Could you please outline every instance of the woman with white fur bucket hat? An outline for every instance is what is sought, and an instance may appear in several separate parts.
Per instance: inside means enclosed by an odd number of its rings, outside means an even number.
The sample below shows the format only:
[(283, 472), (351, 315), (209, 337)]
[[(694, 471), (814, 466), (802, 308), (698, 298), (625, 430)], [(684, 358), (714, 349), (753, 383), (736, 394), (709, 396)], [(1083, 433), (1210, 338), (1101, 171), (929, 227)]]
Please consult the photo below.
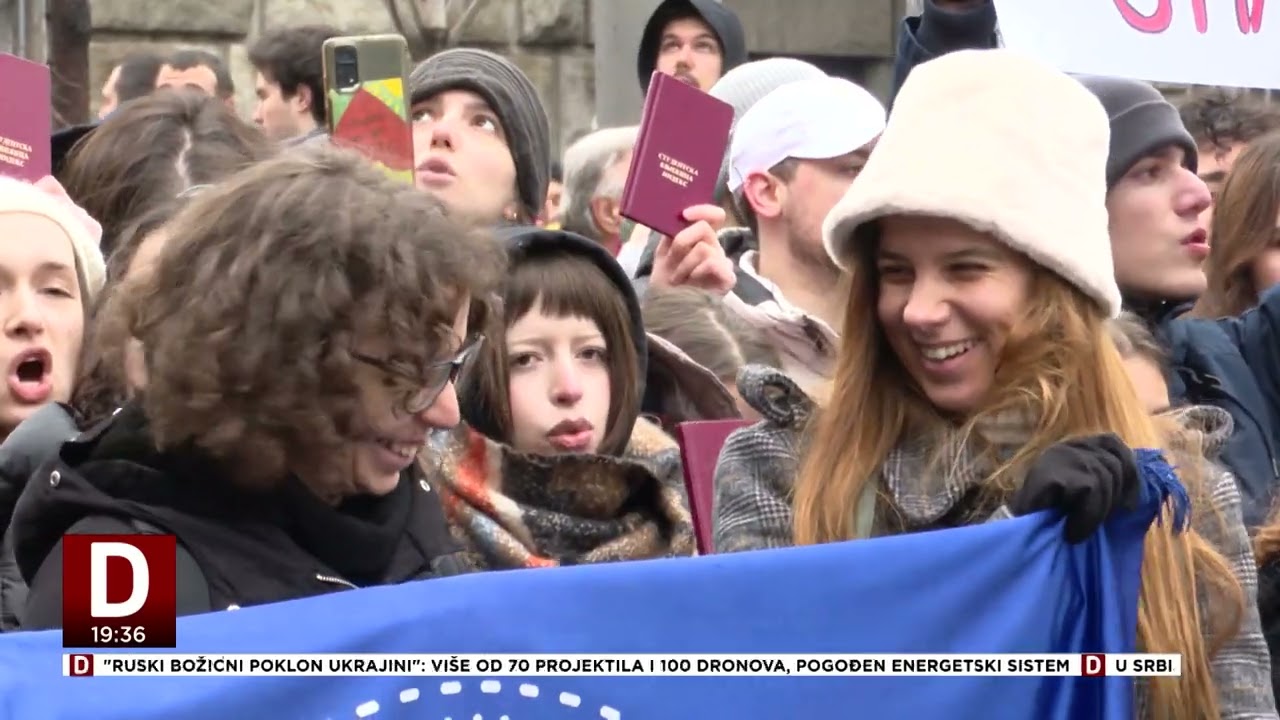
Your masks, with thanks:
[(1041, 510), (1061, 512), (1067, 542), (1086, 540), (1115, 510), (1135, 504), (1144, 478), (1174, 466), (1191, 499), (1191, 527), (1172, 521), (1177, 502), (1146, 535), (1137, 640), (1142, 651), (1182, 653), (1184, 674), (1178, 684), (1140, 684), (1141, 716), (1154, 718), (1275, 717), (1266, 650), (1253, 600), (1257, 584), (1234, 481), (1198, 451), (1203, 435), (1183, 417), (1151, 417), (1135, 391), (1107, 328), (1121, 308), (1109, 248), (1106, 188), (1109, 129), (1105, 108), (1081, 83), (1037, 60), (1008, 50), (960, 51), (921, 65), (907, 79), (871, 160), (824, 223), (824, 242), (833, 260), (848, 273), (850, 289), (835, 375), (819, 403), (777, 371), (744, 369), (739, 388), (765, 419), (729, 437), (717, 465), (715, 543), (717, 551), (822, 543), (980, 523)]

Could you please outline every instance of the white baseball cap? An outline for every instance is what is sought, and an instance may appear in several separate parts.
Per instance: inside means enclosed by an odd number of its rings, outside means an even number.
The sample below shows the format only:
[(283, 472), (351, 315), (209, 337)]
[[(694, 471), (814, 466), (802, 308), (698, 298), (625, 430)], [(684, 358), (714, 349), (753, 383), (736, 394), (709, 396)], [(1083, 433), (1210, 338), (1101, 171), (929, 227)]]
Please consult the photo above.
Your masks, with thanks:
[(856, 151), (880, 135), (886, 127), (886, 111), (882, 103), (861, 86), (841, 78), (825, 76), (795, 81), (781, 86), (766, 95), (743, 114), (733, 131), (730, 147), (728, 189), (736, 195), (750, 174), (766, 171), (785, 159), (830, 159)]

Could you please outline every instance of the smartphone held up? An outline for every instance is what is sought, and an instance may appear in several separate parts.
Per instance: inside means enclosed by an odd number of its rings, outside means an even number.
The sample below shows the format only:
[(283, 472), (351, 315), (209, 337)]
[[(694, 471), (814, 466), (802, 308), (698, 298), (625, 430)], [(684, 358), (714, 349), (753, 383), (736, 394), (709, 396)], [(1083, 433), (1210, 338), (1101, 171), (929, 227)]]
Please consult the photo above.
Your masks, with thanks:
[(406, 89), (411, 60), (406, 40), (398, 34), (330, 38), (323, 45), (326, 115), (331, 139), (336, 144), (358, 150), (393, 177), (411, 184), (415, 181), (411, 119)]

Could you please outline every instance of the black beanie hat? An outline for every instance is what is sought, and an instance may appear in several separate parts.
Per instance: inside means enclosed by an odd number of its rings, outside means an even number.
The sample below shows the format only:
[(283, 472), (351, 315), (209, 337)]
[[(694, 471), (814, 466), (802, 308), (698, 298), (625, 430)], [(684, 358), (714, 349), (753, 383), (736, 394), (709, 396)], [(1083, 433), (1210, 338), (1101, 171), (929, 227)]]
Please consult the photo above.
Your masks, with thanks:
[(1107, 166), (1107, 189), (1112, 189), (1122, 176), (1140, 160), (1163, 147), (1175, 145), (1186, 150), (1184, 165), (1194, 173), (1198, 165), (1198, 153), (1196, 144), (1184, 125), (1176, 108), (1157, 90), (1149, 84), (1138, 80), (1106, 77), (1078, 77), (1079, 81), (1097, 97), (1107, 112), (1110, 122), (1111, 137)]
[(550, 134), (547, 116), (536, 90), (526, 75), (508, 59), (486, 50), (471, 48), (454, 48), (434, 54), (416, 66), (409, 77), (410, 103), (416, 103), (447, 90), (460, 89), (477, 93), (490, 105), (502, 123), (515, 166), (518, 195), (527, 219), (536, 219), (545, 203), (551, 163)]

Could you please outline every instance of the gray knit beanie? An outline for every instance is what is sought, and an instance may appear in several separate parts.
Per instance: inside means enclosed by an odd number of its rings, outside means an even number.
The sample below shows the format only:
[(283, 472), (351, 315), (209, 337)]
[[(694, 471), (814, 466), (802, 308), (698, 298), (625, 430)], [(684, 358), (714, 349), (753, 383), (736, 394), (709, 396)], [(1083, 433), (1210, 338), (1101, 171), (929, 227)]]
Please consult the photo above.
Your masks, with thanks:
[(1198, 154), (1196, 144), (1184, 125), (1176, 108), (1157, 90), (1148, 83), (1137, 80), (1122, 78), (1084, 76), (1076, 78), (1099, 99), (1109, 116), (1111, 134), (1110, 147), (1106, 170), (1108, 191), (1141, 159), (1166, 146), (1175, 145), (1186, 150), (1184, 165), (1193, 172), (1198, 168)]
[(526, 75), (508, 59), (486, 50), (471, 48), (454, 48), (434, 54), (416, 66), (409, 77), (410, 103), (416, 103), (447, 90), (462, 89), (477, 93), (490, 105), (503, 125), (516, 170), (517, 190), (526, 218), (531, 221), (537, 218), (545, 202), (551, 165), (550, 134), (547, 116), (536, 90)]
[[(782, 85), (795, 81), (825, 76), (824, 72), (812, 64), (797, 59), (785, 57), (775, 57), (744, 63), (724, 74), (707, 93), (729, 104), (734, 108), (734, 127), (744, 113), (763, 97)], [(727, 193), (729, 149), (727, 145), (715, 191), (717, 199), (723, 198)]]

